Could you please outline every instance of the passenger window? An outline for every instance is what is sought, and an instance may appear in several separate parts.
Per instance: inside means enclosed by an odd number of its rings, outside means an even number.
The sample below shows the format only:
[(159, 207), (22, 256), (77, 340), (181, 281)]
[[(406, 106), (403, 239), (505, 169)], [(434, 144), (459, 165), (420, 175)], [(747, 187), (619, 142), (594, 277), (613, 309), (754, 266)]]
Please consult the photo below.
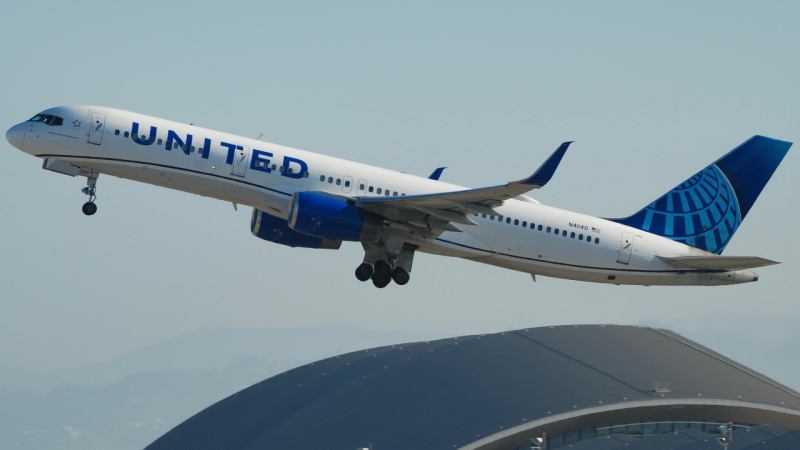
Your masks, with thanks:
[(514, 225), (517, 226), (519, 225), (519, 220), (517, 219), (514, 220)]
[(320, 176), (320, 181), (323, 182), (325, 181), (325, 176), (323, 175)]
[(129, 137), (129, 132), (125, 131), (127, 132), (124, 132), (124, 137), (127, 138)]
[(562, 236), (566, 237), (567, 235), (567, 230), (563, 230), (562, 232)]
[(120, 130), (116, 129), (118, 130), (115, 130), (115, 135), (119, 135), (120, 134)]
[(579, 236), (579, 240), (583, 240), (583, 236), (584, 238), (583, 234), (580, 234)]
[(390, 196), (391, 194), (392, 193), (388, 190), (385, 191), (385, 196)]
[(507, 217), (506, 219), (506, 223), (511, 223), (511, 219)]
[(503, 220), (503, 216), (498, 216), (498, 221), (502, 222)]
[(595, 244), (599, 244), (599, 238), (595, 238)]
[(350, 187), (351, 183), (349, 180), (346, 180), (345, 183), (345, 187)]
[(555, 227), (554, 234), (558, 235), (560, 232), (560, 231), (557, 227), (556, 229)]
[(359, 190), (363, 190), (365, 189), (365, 185), (364, 184), (360, 184), (359, 189)]
[(333, 183), (333, 179), (332, 177), (328, 177), (328, 183), (332, 184)]
[(486, 218), (488, 216), (486, 214), (482, 214), (482, 218)]
[(377, 194), (381, 194), (382, 192), (382, 188), (377, 188)]
[(339, 185), (341, 185), (341, 179), (336, 178), (338, 179), (336, 179), (336, 183), (337, 187)]
[(308, 171), (304, 172), (303, 176), (304, 178), (308, 178), (309, 176), (310, 175)]
[(575, 238), (576, 233), (575, 232), (571, 232), (570, 235), (571, 238)]
[(394, 191), (393, 194), (393, 196), (398, 196), (398, 192), (396, 191)]
[(546, 232), (549, 233), (551, 232), (551, 227), (548, 226), (546, 229)]
[(495, 216), (491, 215), (489, 217), (490, 220), (494, 220)]
[(191, 146), (190, 149), (190, 151), (191, 153), (195, 152), (196, 149), (195, 146)]
[(285, 167), (284, 166), (280, 166), (279, 168), (279, 172), (282, 173), (285, 171)]
[(525, 221), (522, 222), (522, 227), (527, 227), (527, 222)]
[(274, 164), (272, 164), (271, 169), (273, 171), (275, 171), (277, 168), (278, 167)]
[(538, 231), (542, 231), (543, 230), (543, 226), (541, 225), (538, 226)]
[[(158, 139), (157, 144), (157, 145), (161, 146), (159, 145), (162, 145), (163, 141), (162, 139)], [(118, 135), (118, 132), (117, 133)]]
[(370, 186), (368, 190), (371, 194), (374, 191), (374, 187), (372, 186)]

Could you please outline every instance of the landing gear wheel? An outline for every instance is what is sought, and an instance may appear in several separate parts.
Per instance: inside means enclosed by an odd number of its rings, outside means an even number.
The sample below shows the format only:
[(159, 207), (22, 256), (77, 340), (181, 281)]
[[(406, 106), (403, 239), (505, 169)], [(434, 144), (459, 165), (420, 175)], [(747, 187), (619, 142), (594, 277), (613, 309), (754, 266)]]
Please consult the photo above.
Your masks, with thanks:
[(362, 263), (355, 271), (355, 275), (358, 280), (364, 282), (368, 280), (373, 276), (374, 270), (372, 266), (366, 263)]
[(97, 206), (95, 203), (91, 202), (86, 202), (82, 207), (82, 211), (85, 215), (89, 216), (94, 215), (97, 211)]
[(392, 278), (395, 283), (402, 286), (408, 283), (410, 279), (410, 275), (403, 267), (398, 267), (393, 270)]
[(384, 277), (390, 278), (392, 274), (393, 270), (392, 266), (384, 260), (378, 260), (374, 265), (374, 270), (375, 274)]
[(378, 288), (384, 288), (390, 283), (392, 279), (391, 276), (383, 276), (376, 273), (376, 274), (372, 276), (372, 281), (374, 286)]
[(82, 211), (85, 215), (90, 216), (97, 212), (97, 207), (94, 203), (97, 197), (96, 194), (96, 186), (98, 173), (92, 170), (92, 176), (87, 177), (87, 185), (80, 191), (89, 196), (88, 201), (82, 207)]

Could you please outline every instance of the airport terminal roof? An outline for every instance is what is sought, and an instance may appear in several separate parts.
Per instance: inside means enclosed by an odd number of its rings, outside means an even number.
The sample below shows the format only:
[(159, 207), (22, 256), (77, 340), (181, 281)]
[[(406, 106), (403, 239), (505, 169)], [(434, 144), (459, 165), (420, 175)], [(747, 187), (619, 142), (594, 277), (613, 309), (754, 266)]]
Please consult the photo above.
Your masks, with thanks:
[(703, 346), (665, 330), (628, 326), (581, 325), (535, 328), (381, 347), (345, 354), (306, 365), (262, 381), (207, 408), (152, 443), (147, 450), (334, 449), (352, 449), (373, 446), (374, 450), (439, 449), (513, 449), (546, 431), (550, 434), (636, 422), (680, 420), (713, 420), (755, 425), (769, 424), (787, 430), (800, 430), (800, 394)]

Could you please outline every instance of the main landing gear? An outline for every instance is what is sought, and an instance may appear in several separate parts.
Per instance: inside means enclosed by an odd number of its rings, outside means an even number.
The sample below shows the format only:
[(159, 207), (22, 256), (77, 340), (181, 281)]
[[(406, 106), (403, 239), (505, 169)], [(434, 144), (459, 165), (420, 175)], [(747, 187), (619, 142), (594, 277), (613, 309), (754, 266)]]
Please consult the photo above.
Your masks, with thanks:
[(88, 200), (82, 207), (82, 211), (85, 215), (89, 216), (94, 215), (97, 211), (97, 206), (95, 202), (97, 198), (96, 193), (96, 189), (97, 177), (97, 173), (93, 171), (91, 176), (87, 177), (87, 186), (83, 188), (81, 192), (89, 196)]
[(410, 273), (415, 247), (410, 245), (404, 245), (399, 256), (390, 256), (385, 247), (379, 244), (365, 245), (365, 256), (364, 261), (355, 271), (355, 275), (358, 280), (364, 282), (371, 279), (374, 286), (378, 288), (385, 288), (393, 281), (398, 285), (406, 285), (410, 280)]

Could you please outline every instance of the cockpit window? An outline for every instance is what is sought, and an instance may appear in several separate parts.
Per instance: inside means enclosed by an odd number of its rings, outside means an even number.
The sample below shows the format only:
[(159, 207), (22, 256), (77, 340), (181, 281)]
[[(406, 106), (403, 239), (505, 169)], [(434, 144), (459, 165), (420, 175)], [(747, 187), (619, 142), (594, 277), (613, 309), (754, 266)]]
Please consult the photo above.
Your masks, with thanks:
[(37, 122), (50, 125), (51, 126), (63, 126), (63, 118), (57, 116), (44, 114), (37, 114), (32, 118), (28, 120), (32, 122)]

